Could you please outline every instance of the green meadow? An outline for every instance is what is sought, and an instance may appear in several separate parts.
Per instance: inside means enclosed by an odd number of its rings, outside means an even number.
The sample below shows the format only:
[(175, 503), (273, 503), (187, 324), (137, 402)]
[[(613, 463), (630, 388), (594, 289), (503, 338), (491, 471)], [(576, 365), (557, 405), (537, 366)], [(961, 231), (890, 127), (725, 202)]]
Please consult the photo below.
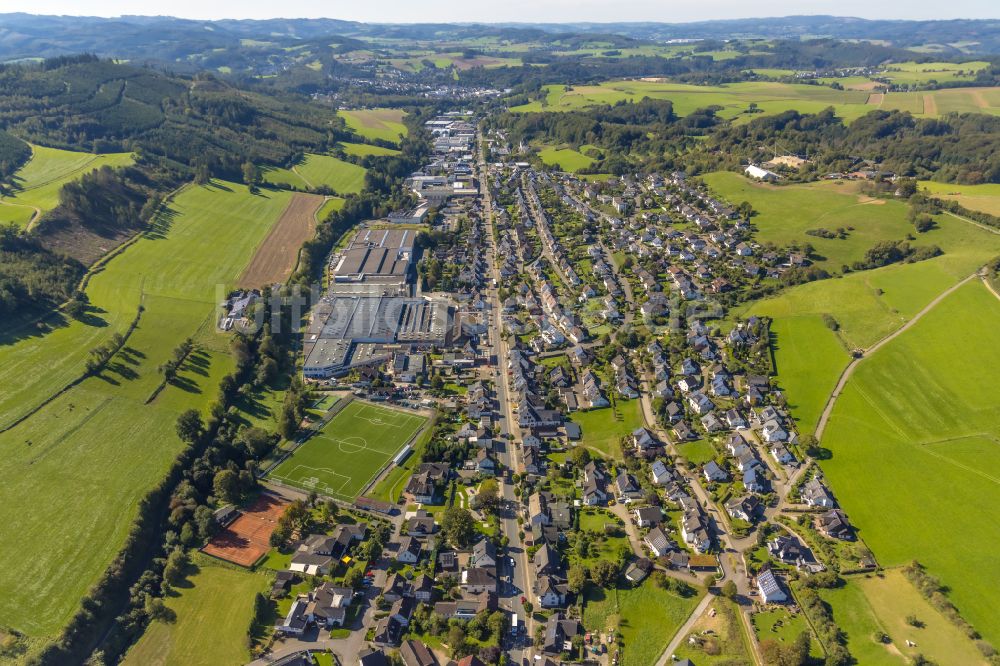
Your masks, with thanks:
[[(703, 180), (716, 194), (731, 202), (749, 201), (757, 214), (750, 220), (757, 230), (757, 241), (783, 246), (811, 244), (819, 258), (815, 262), (831, 272), (839, 271), (841, 267), (863, 259), (866, 251), (878, 242), (886, 240), (902, 240), (914, 230), (907, 217), (908, 207), (904, 202), (872, 198), (858, 194), (856, 184), (830, 181), (809, 184), (776, 186), (754, 182), (741, 175), (730, 172), (717, 172), (704, 175)], [(846, 239), (829, 239), (806, 234), (807, 230), (826, 229), (834, 232), (839, 228), (849, 229)]]
[(344, 198), (336, 197), (331, 197), (326, 200), (315, 214), (317, 219), (321, 221), (325, 219), (329, 214), (342, 208), (345, 202)]
[(559, 165), (563, 171), (574, 172), (593, 164), (594, 159), (575, 150), (570, 148), (563, 148), (547, 147), (538, 151), (539, 156), (544, 163), (549, 166)]
[(31, 158), (12, 178), (13, 196), (0, 197), (0, 223), (12, 222), (20, 226), (27, 226), (36, 212), (43, 214), (56, 207), (59, 201), (59, 192), (63, 185), (90, 171), (105, 166), (118, 167), (130, 165), (134, 161), (131, 153), (95, 154), (69, 151), (33, 145)]
[(122, 663), (126, 666), (184, 666), (192, 664), (242, 664), (251, 660), (245, 636), (252, 617), (255, 593), (266, 591), (268, 580), (265, 575), (238, 570), (234, 567), (212, 563), (207, 557), (198, 557), (187, 579), (166, 599), (166, 606), (177, 615), (174, 622), (152, 622), (139, 640), (127, 653)]
[[(403, 110), (384, 108), (370, 109), (342, 110), (337, 113), (344, 119), (347, 125), (355, 134), (370, 139), (381, 139), (395, 142), (406, 135), (408, 130), (402, 120), (405, 114)], [(450, 64), (450, 60), (441, 66), (446, 67)]]
[[(912, 264), (897, 264), (874, 270), (855, 272), (840, 277), (803, 284), (786, 290), (774, 297), (751, 303), (734, 314), (742, 316), (753, 314), (772, 317), (776, 339), (775, 358), (779, 382), (786, 391), (792, 413), (805, 433), (812, 430), (841, 372), (848, 362), (848, 351), (870, 347), (906, 323), (936, 297), (1000, 253), (1000, 236), (951, 216), (943, 215), (936, 218), (937, 228), (919, 236), (914, 244), (936, 244), (944, 250), (943, 256)], [(831, 330), (823, 320), (825, 314), (836, 320), (837, 331)]]
[(976, 279), (945, 299), (909, 330), (860, 363), (837, 402), (821, 443), (833, 456), (821, 463), (836, 495), (882, 566), (895, 566), (916, 558), (950, 588), (949, 596), (966, 618), (992, 643), (1000, 642), (1000, 623), (994, 591), (1000, 586), (1000, 561), (993, 550), (1000, 541), (1000, 522), (983, 518), (1000, 500), (1000, 424), (996, 418), (1000, 392), (994, 379), (1000, 360), (1000, 302)]
[[(899, 569), (889, 569), (878, 575), (854, 576), (847, 578), (846, 584), (838, 588), (819, 590), (820, 597), (831, 607), (835, 623), (846, 635), (848, 648), (859, 664), (878, 666), (906, 665), (919, 654), (938, 664), (985, 664), (984, 660), (971, 641), (923, 598)], [(877, 631), (889, 635), (891, 643), (879, 643), (874, 639)], [(924, 626), (916, 628), (906, 622), (908, 616), (915, 616)], [(915, 644), (912, 648), (906, 644), (907, 639)]]
[(303, 160), (293, 168), (264, 168), (263, 173), (263, 180), (269, 184), (294, 186), (299, 189), (311, 189), (326, 185), (339, 194), (359, 193), (363, 188), (366, 171), (363, 167), (328, 155), (306, 154)]
[[(1, 435), (0, 474), (7, 478), (0, 492), (0, 546), (6, 563), (0, 574), (0, 626), (10, 626), (33, 636), (51, 635), (64, 625), (83, 596), (117, 552), (134, 519), (137, 501), (160, 479), (183, 446), (174, 433), (175, 418), (188, 407), (207, 412), (221, 378), (233, 369), (227, 338), (214, 330), (217, 287), (233, 283), (288, 204), (291, 193), (270, 191), (253, 196), (240, 184), (217, 182), (183, 189), (139, 240), (112, 259), (90, 281), (86, 290), (93, 307), (83, 319), (45, 333), (5, 331), (0, 352), (0, 424), (6, 426), (82, 374), (88, 351), (117, 332), (125, 332), (141, 303), (144, 309), (138, 327), (101, 375), (86, 379)], [(178, 378), (149, 403), (145, 402), (162, 380), (157, 368), (171, 355), (173, 347), (192, 336), (198, 348), (181, 368)], [(38, 598), (46, 599), (46, 613), (30, 612)]]
[[(573, 413), (571, 420), (580, 425), (582, 436), (580, 444), (589, 448), (608, 458), (621, 459), (621, 451), (618, 443), (620, 438), (629, 434), (643, 425), (640, 400), (620, 400), (613, 411), (611, 407), (585, 411), (578, 411)], [(616, 410), (621, 418), (616, 417)]]
[(875, 614), (874, 610), (868, 600), (858, 578), (847, 578), (845, 584), (837, 588), (818, 590), (819, 595), (830, 607), (836, 624), (846, 635), (848, 650), (858, 663), (875, 666), (901, 666), (907, 662), (899, 652), (896, 646), (876, 642), (875, 637), (878, 632), (886, 632), (886, 626)]
[(774, 349), (777, 373), (788, 400), (788, 405), (795, 417), (799, 428), (804, 434), (814, 431), (829, 396), (837, 384), (840, 374), (850, 361), (850, 356), (819, 315), (786, 316), (773, 321), (771, 330), (776, 338)]
[(897, 84), (923, 84), (935, 79), (939, 83), (955, 81), (970, 81), (974, 79), (978, 71), (989, 67), (990, 63), (983, 61), (972, 61), (960, 63), (940, 62), (926, 62), (920, 63), (914, 62), (894, 63), (886, 66), (887, 71), (881, 76)]
[[(713, 86), (676, 83), (659, 80), (619, 80), (593, 85), (568, 86), (551, 84), (545, 87), (545, 98), (512, 108), (513, 112), (565, 111), (624, 101), (638, 101), (645, 97), (671, 100), (676, 113), (682, 117), (698, 109), (713, 106), (721, 107), (718, 116), (744, 122), (762, 113), (774, 114), (793, 109), (805, 113), (815, 113), (832, 106), (837, 116), (851, 122), (877, 108), (907, 110), (916, 115), (936, 116), (954, 111), (1000, 114), (1000, 88), (966, 88), (921, 92), (891, 93), (883, 97), (880, 104), (869, 104), (869, 92), (862, 90), (835, 90), (827, 86), (757, 81), (732, 83)], [(759, 113), (747, 113), (750, 103), (756, 104)]]
[(934, 196), (942, 199), (953, 200), (968, 209), (988, 213), (1000, 217), (1000, 184), (960, 185), (930, 181), (919, 181), (919, 187)]

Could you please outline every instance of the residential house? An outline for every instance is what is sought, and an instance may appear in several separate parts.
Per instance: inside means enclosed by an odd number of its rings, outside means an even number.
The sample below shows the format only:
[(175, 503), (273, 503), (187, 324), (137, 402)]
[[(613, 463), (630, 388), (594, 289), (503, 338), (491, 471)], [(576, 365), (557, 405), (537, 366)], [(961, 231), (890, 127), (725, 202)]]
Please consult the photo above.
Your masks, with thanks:
[(637, 499), (642, 495), (640, 486), (635, 478), (627, 472), (623, 471), (615, 478), (615, 486), (618, 497), (626, 499)]
[(643, 451), (653, 448), (658, 447), (660, 444), (648, 429), (644, 427), (640, 427), (633, 431), (631, 436), (636, 450)]
[(650, 467), (650, 474), (654, 485), (664, 485), (674, 479), (674, 475), (662, 460), (655, 460)]
[(689, 406), (694, 413), (698, 415), (703, 415), (708, 413), (715, 409), (715, 404), (706, 396), (700, 392), (693, 392), (688, 397), (688, 402)]
[(804, 484), (799, 493), (803, 503), (809, 506), (819, 507), (831, 509), (836, 508), (836, 502), (828, 490), (818, 478), (813, 478)]
[(758, 465), (748, 467), (743, 471), (742, 482), (747, 492), (761, 494), (767, 492), (769, 488), (769, 483), (762, 468)]
[(399, 654), (404, 666), (438, 666), (438, 663), (433, 653), (425, 644), (420, 641), (411, 639), (403, 642), (399, 650)]
[(729, 480), (729, 476), (727, 472), (720, 467), (714, 460), (710, 460), (703, 468), (703, 474), (708, 482), (725, 482)]
[(731, 499), (725, 506), (727, 512), (731, 517), (753, 523), (762, 507), (761, 503), (757, 497), (752, 495)]
[(833, 509), (816, 517), (816, 527), (820, 532), (829, 537), (844, 540), (851, 540), (853, 537), (853, 530), (848, 521), (846, 514), (839, 509)]
[(474, 545), (472, 551), (469, 562), (470, 566), (477, 567), (497, 567), (497, 556), (496, 547), (493, 541), (487, 538), (483, 538)]
[(648, 532), (644, 539), (644, 543), (656, 557), (661, 557), (665, 556), (676, 549), (676, 545), (667, 535), (661, 527), (655, 527)]
[(546, 621), (542, 642), (541, 651), (546, 654), (558, 655), (570, 647), (572, 638), (583, 633), (580, 623), (574, 619), (565, 619), (561, 613), (555, 613)]
[(662, 510), (658, 507), (649, 506), (651, 507), (643, 507), (635, 509), (633, 512), (637, 526), (643, 528), (648, 527), (652, 527), (659, 524), (663, 519)]
[(699, 511), (692, 511), (687, 514), (681, 524), (681, 531), (682, 537), (686, 543), (697, 551), (703, 553), (708, 551), (711, 546), (711, 538), (709, 534), (707, 523), (703, 514)]
[(410, 536), (405, 536), (400, 541), (396, 558), (399, 562), (407, 564), (416, 564), (419, 560), (422, 547), (419, 540)]
[(783, 603), (787, 601), (788, 597), (771, 570), (767, 569), (758, 573), (756, 580), (756, 586), (764, 603)]
[(535, 577), (534, 588), (536, 598), (539, 605), (544, 608), (562, 607), (565, 603), (568, 589), (566, 584), (556, 577), (544, 574)]
[(491, 592), (495, 593), (497, 588), (497, 579), (495, 567), (473, 567), (463, 570), (461, 575), (460, 586), (464, 593), (477, 594), (484, 592)]

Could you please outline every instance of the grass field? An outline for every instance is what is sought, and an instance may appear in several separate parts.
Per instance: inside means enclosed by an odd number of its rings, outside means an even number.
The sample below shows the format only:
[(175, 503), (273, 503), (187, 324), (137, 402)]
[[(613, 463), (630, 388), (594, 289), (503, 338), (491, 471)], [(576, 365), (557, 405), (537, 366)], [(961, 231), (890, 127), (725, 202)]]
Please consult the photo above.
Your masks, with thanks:
[(622, 666), (648, 666), (655, 663), (677, 630), (684, 622), (699, 602), (698, 595), (687, 598), (680, 597), (657, 586), (649, 578), (637, 588), (605, 590), (588, 585), (585, 595), (583, 623), (588, 630), (602, 632), (610, 628), (617, 628), (621, 634), (623, 646)]
[(12, 222), (23, 227), (29, 223), (36, 211), (42, 214), (54, 208), (59, 202), (59, 192), (63, 185), (90, 171), (105, 166), (118, 167), (130, 165), (134, 161), (131, 153), (95, 154), (69, 151), (32, 145), (32, 158), (11, 178), (14, 191), (14, 196), (0, 197), (0, 223)]
[[(717, 172), (704, 175), (704, 180), (715, 193), (733, 203), (749, 201), (757, 213), (750, 221), (758, 230), (756, 237), (760, 242), (770, 242), (783, 246), (793, 243), (812, 245), (821, 258), (815, 262), (833, 273), (864, 258), (864, 253), (877, 242), (885, 240), (902, 240), (914, 230), (907, 217), (908, 207), (904, 202), (870, 198), (859, 194), (856, 183), (823, 182), (800, 185), (776, 186), (753, 182), (741, 175), (730, 172)], [(807, 230), (820, 229), (835, 231), (839, 228), (850, 229), (847, 239), (829, 239), (805, 234)]]
[(609, 458), (621, 459), (621, 450), (618, 443), (620, 438), (629, 434), (644, 423), (641, 411), (641, 404), (639, 400), (617, 402), (617, 409), (623, 418), (619, 421), (611, 408), (575, 412), (570, 419), (580, 425), (583, 434), (579, 444), (592, 449)]
[[(778, 296), (751, 304), (735, 314), (744, 315), (750, 313), (772, 317), (776, 343), (775, 357), (779, 381), (786, 391), (792, 413), (806, 432), (814, 426), (830, 392), (846, 362), (846, 349), (867, 348), (903, 325), (938, 295), (1000, 253), (1000, 235), (988, 232), (951, 216), (937, 216), (938, 228), (920, 236), (915, 243), (935, 243), (945, 251), (943, 256), (913, 264), (898, 264), (875, 270), (852, 273), (844, 277), (804, 284), (784, 291)], [(821, 320), (824, 313), (833, 316), (840, 328), (835, 334)]]
[(828, 397), (835, 387), (840, 374), (850, 361), (850, 356), (835, 335), (826, 325), (819, 315), (787, 316), (773, 321), (771, 330), (776, 339), (773, 347), (776, 360), (776, 370), (788, 400), (788, 405), (794, 414), (801, 432), (808, 433), (814, 431)]
[(406, 135), (408, 130), (402, 120), (405, 114), (402, 110), (383, 108), (371, 109), (342, 110), (337, 113), (344, 119), (348, 127), (356, 134), (369, 139), (380, 139), (395, 142)]
[(268, 168), (263, 171), (263, 181), (276, 185), (288, 185), (303, 189), (309, 189), (326, 185), (339, 194), (359, 193), (363, 188), (366, 170), (358, 165), (327, 155), (307, 154), (302, 162), (290, 169), (276, 168)]
[(877, 643), (874, 637), (877, 632), (886, 631), (886, 627), (876, 616), (861, 585), (861, 579), (850, 578), (846, 584), (838, 588), (818, 590), (819, 595), (831, 608), (836, 625), (847, 635), (847, 648), (859, 664), (878, 666), (900, 665), (907, 663), (895, 646)]
[(850, 122), (876, 108), (908, 110), (917, 115), (935, 116), (952, 111), (966, 110), (979, 113), (1000, 114), (1000, 101), (993, 94), (997, 89), (989, 88), (951, 89), (923, 92), (891, 93), (885, 96), (880, 106), (868, 105), (868, 91), (850, 90), (840, 91), (824, 86), (770, 82), (744, 82), (713, 86), (704, 86), (649, 80), (618, 80), (595, 85), (572, 86), (567, 91), (563, 85), (547, 85), (545, 101), (535, 101), (510, 109), (515, 112), (559, 111), (579, 109), (602, 104), (614, 104), (620, 101), (637, 101), (645, 97), (671, 100), (676, 114), (684, 116), (702, 107), (720, 106), (719, 116), (746, 121), (760, 114), (745, 114), (750, 102), (756, 103), (761, 113), (773, 114), (792, 109), (805, 113), (815, 113), (832, 106), (838, 117)]
[(783, 645), (793, 642), (803, 632), (810, 634), (810, 656), (817, 658), (821, 658), (823, 654), (822, 650), (804, 615), (800, 613), (793, 615), (785, 607), (753, 613), (751, 617), (755, 632), (759, 641), (774, 640)]
[[(217, 183), (183, 190), (147, 234), (112, 260), (90, 282), (86, 290), (94, 309), (84, 322), (76, 322), (41, 336), (15, 338), (8, 332), (0, 352), (0, 411), (5, 425), (81, 374), (88, 351), (116, 331), (124, 332), (141, 301), (146, 311), (126, 347), (100, 376), (85, 380), (0, 437), (0, 472), (6, 480), (0, 492), (0, 550), (6, 554), (0, 576), (0, 626), (11, 626), (32, 635), (50, 635), (59, 629), (120, 547), (135, 515), (137, 501), (165, 472), (182, 446), (173, 429), (177, 415), (189, 407), (207, 411), (221, 377), (234, 368), (227, 339), (214, 332), (216, 286), (234, 281), (289, 202), (289, 193), (269, 192), (254, 196), (239, 184)], [(182, 368), (177, 379), (148, 406), (145, 401), (162, 379), (156, 368), (171, 355), (173, 347), (191, 335), (199, 348)], [(40, 598), (46, 599), (46, 613), (36, 613), (34, 603)]]
[(719, 453), (708, 439), (700, 439), (693, 441), (676, 443), (679, 454), (692, 463), (696, 465), (703, 464), (715, 458)]
[[(690, 633), (700, 635), (707, 643), (703, 646), (693, 646), (686, 640), (682, 640), (675, 653), (679, 659), (690, 659), (692, 663), (704, 666), (748, 666), (752, 663), (741, 623), (736, 614), (738, 610), (734, 603), (721, 597), (712, 602), (693, 627)], [(711, 654), (704, 648), (715, 645), (717, 653)], [(705, 631), (713, 632), (706, 636)], [(710, 610), (716, 612), (710, 616)]]
[(572, 562), (581, 564), (589, 568), (601, 560), (615, 560), (623, 549), (631, 552), (629, 542), (623, 529), (620, 536), (607, 536), (605, 530), (605, 524), (618, 525), (618, 520), (611, 512), (605, 509), (588, 509), (580, 512), (579, 530), (594, 532), (598, 534), (602, 540), (599, 546), (591, 550), (584, 558), (574, 552), (570, 555)]
[(929, 181), (920, 181), (919, 186), (934, 196), (943, 199), (954, 200), (967, 209), (988, 213), (1000, 217), (1000, 184), (964, 185), (959, 185)]
[(371, 155), (377, 156), (396, 155), (400, 154), (399, 150), (369, 144), (344, 142), (340, 144), (346, 154), (361, 157)]
[[(951, 589), (950, 596), (966, 618), (991, 642), (1000, 642), (1000, 622), (994, 592), (1000, 585), (1000, 561), (994, 555), (994, 545), (1000, 542), (1000, 521), (984, 520), (983, 510), (1000, 502), (1000, 478), (996, 471), (1000, 458), (1000, 424), (995, 417), (1000, 394), (993, 376), (1000, 365), (1000, 302), (977, 281), (953, 293), (912, 328), (860, 364), (837, 402), (821, 444), (832, 451), (832, 458), (821, 463), (835, 492), (862, 536), (883, 566), (894, 566), (916, 558)], [(962, 534), (962, 546), (955, 547), (952, 536)]]
[(546, 165), (559, 165), (563, 171), (575, 172), (594, 163), (594, 159), (575, 150), (568, 148), (562, 148), (548, 147), (539, 151), (539, 156)]
[(935, 80), (940, 83), (961, 80), (972, 81), (979, 70), (989, 67), (989, 63), (982, 61), (972, 61), (961, 63), (939, 62), (925, 62), (921, 63), (913, 62), (896, 63), (886, 66), (889, 70), (881, 76), (897, 84), (920, 84)]
[[(910, 663), (914, 656), (921, 654), (936, 663), (984, 664), (984, 661), (972, 642), (925, 600), (899, 570), (889, 569), (881, 576), (851, 577), (843, 587), (819, 591), (820, 595), (831, 607), (836, 625), (847, 634), (848, 648), (859, 664), (886, 666)], [(889, 634), (891, 644), (879, 644), (872, 638), (877, 630)], [(905, 621), (911, 614), (925, 624), (922, 628), (914, 628)], [(906, 640), (916, 643), (916, 647), (907, 647)]]
[(423, 450), (434, 435), (434, 429), (432, 425), (421, 432), (415, 441), (412, 454), (400, 465), (393, 466), (380, 480), (367, 495), (373, 498), (394, 503), (398, 501), (412, 472), (420, 462)]
[(242, 664), (251, 660), (245, 639), (253, 612), (254, 594), (266, 591), (268, 581), (266, 576), (212, 563), (208, 558), (199, 557), (191, 575), (167, 600), (165, 605), (176, 614), (176, 622), (152, 622), (137, 643), (130, 649), (122, 663), (126, 666), (186, 666), (194, 664)]
[(316, 434), (271, 472), (269, 477), (291, 486), (352, 502), (426, 422), (425, 418), (415, 414), (356, 400), (338, 413)]
[(319, 221), (323, 221), (330, 213), (342, 209), (345, 202), (344, 198), (336, 197), (329, 197), (316, 213), (316, 217)]

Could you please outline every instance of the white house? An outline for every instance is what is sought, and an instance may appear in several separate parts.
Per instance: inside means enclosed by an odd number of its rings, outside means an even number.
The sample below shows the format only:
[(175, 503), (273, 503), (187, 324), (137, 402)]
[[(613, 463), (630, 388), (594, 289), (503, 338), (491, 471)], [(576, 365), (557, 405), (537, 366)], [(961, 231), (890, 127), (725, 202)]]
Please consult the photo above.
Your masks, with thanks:
[(777, 420), (769, 420), (761, 427), (761, 435), (763, 440), (769, 443), (787, 440), (788, 436), (787, 432), (780, 425)]
[(413, 564), (418, 563), (421, 549), (420, 542), (415, 538), (406, 536), (400, 542), (399, 549), (397, 555), (397, 561), (408, 564)]
[(757, 575), (756, 584), (761, 597), (765, 603), (782, 603), (788, 600), (788, 597), (771, 571), (772, 570), (764, 570)]
[(759, 180), (770, 181), (774, 181), (779, 178), (778, 174), (773, 172), (751, 164), (745, 168), (745, 173), (750, 177)]

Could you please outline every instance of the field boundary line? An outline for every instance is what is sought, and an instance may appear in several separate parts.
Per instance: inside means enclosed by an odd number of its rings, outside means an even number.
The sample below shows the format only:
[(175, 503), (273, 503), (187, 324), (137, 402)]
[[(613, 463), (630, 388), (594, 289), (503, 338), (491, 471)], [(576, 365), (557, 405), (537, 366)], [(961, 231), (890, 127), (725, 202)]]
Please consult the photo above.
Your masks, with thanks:
[[(106, 264), (138, 240), (146, 230), (139, 230), (130, 237), (92, 263), (81, 277), (77, 284), (76, 291), (85, 291), (91, 278), (102, 271)], [(63, 311), (71, 300), (67, 300), (51, 309), (16, 325), (8, 330), (13, 331), (26, 329), (52, 317), (56, 312)], [(161, 207), (188, 185), (186, 184), (177, 188), (166, 196), (161, 204)]]
[(858, 357), (853, 359), (843, 370), (834, 389), (829, 396), (814, 433), (816, 440), (820, 442), (836, 402), (846, 387), (848, 381), (856, 368), (862, 361), (911, 328), (945, 299), (960, 288), (981, 274), (980, 270), (977, 271), (959, 281), (937, 296), (902, 326), (867, 348), (863, 349)]
[(980, 228), (994, 234), (1000, 235), (1000, 229), (986, 225), (946, 210), (944, 213), (966, 223)]
[(292, 192), (292, 196), (290, 196), (287, 204), (281, 211), (270, 223), (266, 234), (254, 248), (244, 265), (240, 267), (233, 277), (234, 284), (239, 284), (242, 278), (256, 257), (257, 251), (263, 247), (273, 232), (274, 232), (285, 213), (292, 205), (294, 200), (294, 192)]
[[(74, 379), (57, 391), (46, 398), (28, 411), (8, 424), (0, 428), (0, 434), (10, 431), (67, 392), (92, 376), (98, 376), (100, 372), (94, 375), (86, 371)], [(143, 311), (142, 298), (135, 316), (123, 335), (123, 340), (100, 369), (101, 373), (106, 368), (108, 363), (126, 346), (133, 332), (138, 326)]]

